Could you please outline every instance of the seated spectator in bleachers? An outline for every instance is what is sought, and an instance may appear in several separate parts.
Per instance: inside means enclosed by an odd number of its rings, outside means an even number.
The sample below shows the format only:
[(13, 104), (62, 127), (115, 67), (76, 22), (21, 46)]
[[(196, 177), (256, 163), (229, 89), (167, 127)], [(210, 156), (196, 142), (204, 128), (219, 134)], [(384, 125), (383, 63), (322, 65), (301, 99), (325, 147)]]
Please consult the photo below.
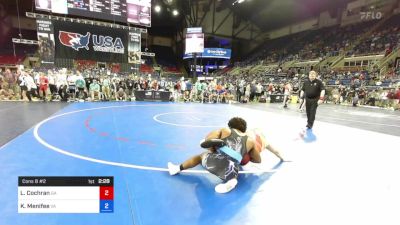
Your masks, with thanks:
[(366, 103), (364, 104), (366, 105), (375, 106), (375, 103), (378, 98), (378, 94), (376, 90), (374, 90), (370, 92), (367, 92), (367, 97), (368, 99)]
[(387, 95), (388, 101), (388, 108), (393, 108), (396, 104), (397, 103), (396, 99), (397, 101), (396, 97), (396, 93), (394, 89), (390, 90), (389, 90)]
[(364, 88), (361, 88), (359, 89), (357, 94), (358, 94), (359, 103), (360, 105), (364, 105), (366, 96), (366, 92), (365, 92)]
[(251, 87), (250, 83), (249, 85), (248, 83), (245, 88), (245, 93), (244, 97), (243, 102), (247, 102), (246, 103), (250, 101)]
[(116, 96), (116, 101), (125, 101), (127, 100), (127, 96), (123, 88), (121, 86), (117, 92), (116, 93), (116, 94), (115, 98)]
[(231, 91), (226, 91), (228, 92), (224, 92), (226, 93), (224, 94), (221, 102), (224, 103), (229, 103), (233, 102), (235, 97), (234, 96)]
[(396, 87), (395, 90), (395, 105), (394, 109), (396, 110), (400, 110), (400, 88), (398, 87)]
[(61, 100), (62, 101), (66, 101), (64, 102), (68, 101), (69, 95), (70, 97), (68, 90), (68, 85), (64, 84), (66, 85), (61, 85), (58, 89), (58, 95), (60, 96)]
[(190, 91), (186, 90), (183, 95), (183, 101), (186, 102), (190, 102)]
[(102, 88), (101, 86), (102, 90), (103, 98), (105, 100), (110, 100), (111, 96), (111, 92), (110, 88), (111, 82), (108, 76), (105, 76), (102, 81)]
[(332, 102), (335, 104), (339, 104), (340, 100), (339, 90), (336, 88), (334, 88), (331, 93), (332, 95)]
[(151, 80), (151, 84), (150, 87), (151, 85), (151, 90), (155, 90), (155, 91), (159, 90), (159, 82), (157, 80), (153, 80), (152, 82)]
[(193, 93), (192, 91), (193, 87), (191, 80), (190, 79), (186, 81), (186, 90), (189, 91), (190, 97), (190, 101), (192, 99)]
[[(127, 97), (127, 91), (128, 93), (127, 89), (126, 82), (125, 83), (123, 79), (122, 79), (118, 82), (117, 86), (116, 91), (115, 93), (119, 91), (120, 91), (121, 87), (122, 89), (125, 93), (126, 95), (126, 99)], [(150, 88), (150, 83), (148, 86), (149, 90)]]
[(68, 86), (69, 94), (72, 98), (74, 101), (75, 99), (75, 95), (77, 90), (76, 87), (75, 83), (77, 78), (76, 74), (71, 72), (67, 77)]
[(77, 90), (76, 97), (79, 99), (86, 99), (87, 97), (87, 93), (85, 91), (86, 84), (84, 79), (80, 72), (78, 72), (75, 83)]
[(382, 91), (381, 92), (379, 98), (380, 102), (380, 106), (382, 107), (386, 107), (388, 104), (388, 91), (384, 90)]
[(13, 90), (14, 92), (15, 90), (15, 88), (17, 79), (16, 74), (12, 73), (10, 69), (6, 69), (4, 73), (4, 77), (3, 77), (8, 84), (9, 89)]
[(100, 85), (99, 85), (97, 80), (95, 79), (94, 78), (93, 83), (90, 84), (90, 87), (91, 101), (94, 101), (95, 100), (95, 96), (97, 96), (97, 99), (100, 100), (101, 100), (100, 91)]
[(342, 103), (346, 103), (347, 90), (345, 86), (341, 85), (339, 88), (339, 92), (340, 96), (339, 104)]
[(90, 91), (88, 90), (90, 90), (90, 86), (93, 82), (93, 77), (90, 73), (90, 75), (86, 75), (84, 79), (85, 80), (86, 90)]
[(2, 77), (0, 77), (0, 100), (12, 100), (13, 96), (14, 96), (14, 92), (10, 87), (8, 82)]

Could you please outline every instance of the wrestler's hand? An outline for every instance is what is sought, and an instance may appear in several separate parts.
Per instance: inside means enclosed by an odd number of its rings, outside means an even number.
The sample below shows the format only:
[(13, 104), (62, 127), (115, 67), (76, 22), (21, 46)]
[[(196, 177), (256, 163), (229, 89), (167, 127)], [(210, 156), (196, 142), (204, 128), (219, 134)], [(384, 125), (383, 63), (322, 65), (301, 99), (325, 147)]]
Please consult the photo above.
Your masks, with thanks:
[(222, 147), (226, 145), (226, 144), (223, 140), (219, 139), (207, 139), (209, 140), (205, 140), (200, 143), (200, 146), (203, 148), (212, 148), (217, 149)]

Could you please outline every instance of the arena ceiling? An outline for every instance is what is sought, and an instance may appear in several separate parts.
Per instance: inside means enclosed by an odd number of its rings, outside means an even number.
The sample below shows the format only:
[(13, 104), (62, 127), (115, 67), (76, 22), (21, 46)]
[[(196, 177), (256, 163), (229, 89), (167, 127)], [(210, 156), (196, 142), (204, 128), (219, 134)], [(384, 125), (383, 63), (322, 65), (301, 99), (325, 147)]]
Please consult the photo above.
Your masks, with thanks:
[[(334, 16), (338, 9), (344, 9), (347, 3), (355, 0), (245, 0), (243, 3), (231, 5), (238, 0), (217, 0), (216, 12), (229, 8), (237, 15), (243, 19), (250, 21), (264, 31), (276, 29), (312, 17), (318, 16), (320, 12), (328, 11)], [(210, 7), (212, 0), (152, 0), (153, 4), (160, 4), (165, 10), (159, 15), (153, 13), (152, 20), (152, 25), (157, 29), (164, 27), (171, 29), (182, 27), (177, 25), (183, 21), (183, 16), (189, 9), (191, 5), (199, 4), (201, 10), (212, 10)], [(24, 16), (26, 11), (30, 12), (34, 11), (34, 0), (0, 0), (1, 4), (6, 5), (8, 12), (16, 13), (16, 2), (18, 1), (20, 15)], [(180, 9), (180, 15), (176, 17), (171, 16), (170, 11), (174, 8)]]
[[(216, 13), (228, 8), (230, 9), (243, 20), (249, 21), (257, 26), (263, 31), (268, 31), (280, 28), (306, 19), (318, 16), (322, 12), (329, 11), (332, 16), (336, 17), (339, 9), (344, 9), (348, 3), (356, 0), (246, 0), (240, 4), (236, 3), (238, 0), (153, 0), (153, 4), (159, 4), (168, 9), (177, 8), (184, 14), (190, 14), (190, 6), (199, 6), (199, 9), (203, 11), (208, 11), (212, 10), (211, 5), (213, 1), (216, 1)], [(170, 23), (171, 19), (167, 20), (159, 19), (153, 17), (153, 25)], [(181, 21), (179, 17), (179, 20), (172, 20), (174, 26)]]
[(342, 9), (346, 7), (347, 3), (355, 0), (247, 0), (240, 4), (231, 5), (237, 0), (220, 0), (218, 9), (230, 8), (244, 19), (249, 20), (264, 31), (267, 31), (279, 28), (313, 17), (318, 16), (321, 12), (328, 11), (333, 15), (337, 14), (338, 9)]

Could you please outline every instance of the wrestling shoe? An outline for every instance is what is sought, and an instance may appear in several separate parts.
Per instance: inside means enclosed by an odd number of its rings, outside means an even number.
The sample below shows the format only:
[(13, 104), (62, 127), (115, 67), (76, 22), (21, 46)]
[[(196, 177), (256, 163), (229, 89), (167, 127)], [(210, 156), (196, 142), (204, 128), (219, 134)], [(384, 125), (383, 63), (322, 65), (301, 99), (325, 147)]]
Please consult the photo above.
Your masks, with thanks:
[(178, 174), (180, 171), (180, 166), (178, 165), (176, 165), (170, 162), (168, 162), (168, 171), (171, 176), (174, 175)]
[(230, 192), (231, 190), (235, 188), (238, 182), (236, 178), (234, 178), (230, 180), (225, 183), (219, 184), (215, 186), (215, 190), (216, 192), (221, 194)]

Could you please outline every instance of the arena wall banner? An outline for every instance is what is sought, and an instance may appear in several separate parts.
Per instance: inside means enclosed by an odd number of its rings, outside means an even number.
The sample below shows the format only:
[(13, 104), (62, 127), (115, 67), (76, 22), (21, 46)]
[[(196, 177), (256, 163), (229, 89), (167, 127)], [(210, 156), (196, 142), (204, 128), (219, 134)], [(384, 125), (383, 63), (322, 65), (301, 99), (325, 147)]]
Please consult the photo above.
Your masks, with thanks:
[[(231, 57), (231, 49), (215, 48), (204, 48), (204, 52), (196, 57), (203, 58), (208, 58), (225, 59), (230, 59)], [(193, 58), (193, 54), (189, 54), (185, 54), (184, 55), (183, 59), (186, 59)]]
[(127, 63), (128, 41), (128, 31), (120, 29), (99, 26), (87, 24), (82, 24), (59, 21), (53, 21), (54, 29), (56, 56), (57, 58), (80, 59), (93, 60), (103, 62)]
[(42, 64), (54, 64), (55, 52), (55, 47), (54, 32), (53, 25), (51, 21), (52, 20), (42, 19), (37, 19), (36, 24), (37, 22), (37, 33), (39, 46), (38, 50), (40, 59)]
[(141, 32), (139, 31), (129, 31), (129, 37), (128, 56), (128, 63), (137, 64), (141, 64)]

